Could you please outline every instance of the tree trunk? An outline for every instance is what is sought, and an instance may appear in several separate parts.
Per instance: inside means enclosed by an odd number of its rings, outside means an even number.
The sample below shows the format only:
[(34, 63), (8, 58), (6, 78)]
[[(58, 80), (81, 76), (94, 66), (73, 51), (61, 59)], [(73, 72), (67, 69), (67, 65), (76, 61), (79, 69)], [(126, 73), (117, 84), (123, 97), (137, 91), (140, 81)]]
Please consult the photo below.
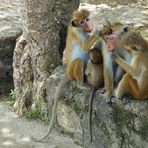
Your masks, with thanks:
[[(64, 48), (65, 36), (65, 28), (63, 32), (63, 28), (69, 24), (71, 14), (74, 9), (77, 9), (80, 1), (76, 0), (71, 1), (65, 0), (22, 0), (23, 4), (22, 17), (23, 35), (18, 39), (14, 52), (13, 61), (13, 66), (14, 72), (13, 74), (15, 91), (16, 95), (16, 100), (14, 106), (17, 110), (18, 114), (21, 115), (25, 109), (33, 104), (36, 104), (37, 99), (42, 99), (46, 101), (46, 90), (45, 85), (47, 79), (55, 67), (61, 64), (61, 60), (59, 52), (60, 47)], [(61, 53), (63, 49), (60, 49)]]

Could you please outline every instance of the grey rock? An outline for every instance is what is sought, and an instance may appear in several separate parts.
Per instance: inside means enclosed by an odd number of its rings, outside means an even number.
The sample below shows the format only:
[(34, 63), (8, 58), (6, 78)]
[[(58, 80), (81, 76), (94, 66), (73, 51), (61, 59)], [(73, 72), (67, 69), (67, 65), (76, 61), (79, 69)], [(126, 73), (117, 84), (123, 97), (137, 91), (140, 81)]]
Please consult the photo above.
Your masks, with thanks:
[[(93, 122), (92, 126), (93, 130), (93, 142), (92, 147), (95, 148), (146, 148), (148, 144), (148, 129), (147, 131), (148, 123), (148, 101), (142, 101), (134, 100), (130, 103), (125, 105), (121, 100), (114, 98), (112, 105), (108, 105), (105, 99), (102, 94), (98, 91), (96, 95), (93, 107)], [(64, 132), (68, 133), (73, 136), (75, 141), (84, 147), (88, 147), (89, 143), (88, 120), (88, 105), (89, 93), (88, 89), (84, 90), (79, 90), (81, 89), (76, 88), (76, 82), (69, 81), (63, 88), (58, 109), (58, 118), (58, 123), (62, 128)], [(61, 67), (57, 67), (49, 79), (52, 79), (52, 84), (48, 83), (48, 86), (53, 86), (57, 87), (59, 80), (63, 77), (64, 70), (63, 66), (59, 66)], [(49, 89), (55, 89), (50, 87)]]

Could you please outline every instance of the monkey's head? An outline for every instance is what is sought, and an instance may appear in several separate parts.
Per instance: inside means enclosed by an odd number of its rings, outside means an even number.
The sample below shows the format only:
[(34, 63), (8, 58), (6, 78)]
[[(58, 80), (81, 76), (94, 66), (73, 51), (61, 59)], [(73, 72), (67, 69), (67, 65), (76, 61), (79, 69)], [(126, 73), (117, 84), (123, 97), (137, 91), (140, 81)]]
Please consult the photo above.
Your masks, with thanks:
[(93, 30), (93, 26), (90, 20), (90, 16), (89, 18), (90, 14), (90, 12), (88, 10), (84, 9), (80, 10), (78, 10), (74, 11), (72, 16), (71, 25), (74, 27), (79, 27), (83, 29), (81, 30), (84, 30), (86, 32), (91, 32)]
[(101, 49), (102, 51), (101, 47), (102, 49), (102, 42), (100, 41), (101, 42), (97, 42), (97, 43), (89, 52), (91, 62), (95, 64), (102, 64), (103, 63), (103, 59)]
[(121, 37), (121, 42), (123, 46), (123, 48), (124, 46), (126, 50), (133, 53), (138, 52), (143, 50), (147, 50), (148, 45), (146, 41), (138, 32), (130, 31), (128, 32)]
[(103, 36), (109, 35), (117, 31), (118, 29), (119, 31), (119, 28), (123, 27), (123, 24), (116, 22), (118, 23), (115, 23), (111, 24), (110, 22), (106, 20), (106, 21), (103, 25), (103, 27), (99, 30), (100, 36), (105, 37)]
[(120, 28), (119, 30), (117, 30), (110, 35), (105, 35), (104, 38), (105, 41), (107, 46), (108, 51), (113, 51), (117, 48), (121, 48), (122, 43), (122, 39), (124, 35), (126, 35), (129, 30), (128, 27), (124, 27)]

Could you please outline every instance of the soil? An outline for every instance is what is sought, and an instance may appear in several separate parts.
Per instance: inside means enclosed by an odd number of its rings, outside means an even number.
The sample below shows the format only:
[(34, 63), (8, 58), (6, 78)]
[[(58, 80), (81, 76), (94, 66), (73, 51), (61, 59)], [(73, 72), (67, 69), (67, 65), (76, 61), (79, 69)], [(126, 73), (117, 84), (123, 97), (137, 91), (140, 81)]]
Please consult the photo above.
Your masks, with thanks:
[(74, 143), (72, 139), (69, 137), (65, 135), (54, 130), (53, 130), (49, 136), (49, 138), (45, 139), (45, 141), (41, 143), (32, 141), (30, 137), (40, 138), (41, 137), (47, 132), (48, 126), (48, 125), (37, 120), (29, 120), (25, 118), (18, 117), (13, 108), (9, 105), (7, 101), (1, 101), (0, 102), (0, 148), (10, 147), (11, 148), (57, 148), (81, 148), (81, 147)]

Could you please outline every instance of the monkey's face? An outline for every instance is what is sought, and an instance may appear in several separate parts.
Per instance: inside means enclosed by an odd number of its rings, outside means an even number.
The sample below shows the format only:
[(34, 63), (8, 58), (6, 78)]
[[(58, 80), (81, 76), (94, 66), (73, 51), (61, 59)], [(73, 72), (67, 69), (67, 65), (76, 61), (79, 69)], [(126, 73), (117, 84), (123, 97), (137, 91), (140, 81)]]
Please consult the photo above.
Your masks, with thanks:
[(118, 41), (118, 36), (115, 34), (110, 34), (112, 35), (108, 35), (104, 36), (104, 38), (106, 42), (108, 51), (112, 51), (110, 52), (114, 51), (117, 46), (117, 41), (118, 43), (117, 39)]
[(80, 27), (86, 32), (91, 32), (93, 30), (93, 26), (91, 22), (89, 17), (86, 18), (79, 21), (79, 27)]
[(126, 27), (123, 28), (110, 35), (105, 35), (104, 37), (105, 43), (106, 41), (108, 51), (113, 51), (117, 48), (120, 48), (123, 43), (123, 41), (122, 41), (124, 37), (127, 33), (128, 32), (128, 28)]

